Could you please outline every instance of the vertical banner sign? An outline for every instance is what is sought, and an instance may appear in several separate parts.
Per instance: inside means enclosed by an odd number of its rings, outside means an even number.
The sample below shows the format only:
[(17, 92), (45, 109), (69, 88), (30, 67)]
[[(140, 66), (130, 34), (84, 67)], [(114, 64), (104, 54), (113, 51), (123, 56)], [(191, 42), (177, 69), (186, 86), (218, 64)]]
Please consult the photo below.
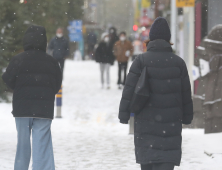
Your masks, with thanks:
[(67, 28), (69, 32), (69, 36), (70, 42), (78, 42), (79, 49), (81, 52), (83, 57), (84, 53), (84, 43), (82, 33), (83, 31), (82, 20), (74, 20), (69, 22), (69, 26)]
[(142, 0), (142, 8), (148, 8), (152, 5), (151, 4), (150, 0)]
[(74, 21), (70, 21), (69, 24), (68, 28), (67, 28), (69, 32), (69, 38), (71, 42), (77, 41), (78, 42), (82, 41), (82, 20), (72, 20)]
[(135, 8), (134, 19), (134, 25), (140, 26), (139, 25), (140, 11), (139, 6), (139, 0), (136, 0), (135, 4)]
[(141, 0), (141, 8), (140, 13), (141, 11), (140, 22), (141, 26), (150, 26), (152, 23), (153, 18), (154, 20), (154, 10), (151, 9), (151, 0)]
[(195, 5), (195, 0), (176, 0), (176, 5), (178, 8), (187, 7), (194, 7)]
[[(139, 14), (138, 23), (139, 21), (141, 16), (142, 4), (142, 0), (138, 0), (138, 9), (139, 13), (138, 16)], [(140, 26), (141, 26), (141, 25), (140, 24)]]

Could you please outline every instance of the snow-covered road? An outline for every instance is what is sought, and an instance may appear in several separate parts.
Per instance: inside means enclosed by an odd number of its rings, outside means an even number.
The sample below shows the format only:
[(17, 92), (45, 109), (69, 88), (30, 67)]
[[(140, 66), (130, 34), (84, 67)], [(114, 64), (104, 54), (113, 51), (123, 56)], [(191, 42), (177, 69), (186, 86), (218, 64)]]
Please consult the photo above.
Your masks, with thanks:
[[(63, 105), (62, 112), (63, 118), (53, 120), (52, 129), (53, 141), (55, 158), (56, 170), (140, 170), (139, 165), (135, 163), (133, 136), (128, 134), (128, 125), (123, 125), (118, 123), (118, 107), (121, 94), (121, 91), (117, 89), (116, 81), (117, 79), (117, 66), (111, 67), (111, 74), (112, 84), (110, 90), (100, 89), (99, 65), (91, 61), (83, 62), (76, 62), (68, 60), (66, 61), (63, 86)], [(208, 135), (204, 135), (203, 130), (197, 130), (183, 129), (183, 159), (180, 167), (176, 167), (175, 170), (222, 170), (222, 133)], [(14, 120), (10, 113), (11, 111), (11, 103), (0, 103), (0, 170), (12, 170), (16, 145), (16, 132)], [(207, 156), (204, 151), (216, 153), (211, 157)]]

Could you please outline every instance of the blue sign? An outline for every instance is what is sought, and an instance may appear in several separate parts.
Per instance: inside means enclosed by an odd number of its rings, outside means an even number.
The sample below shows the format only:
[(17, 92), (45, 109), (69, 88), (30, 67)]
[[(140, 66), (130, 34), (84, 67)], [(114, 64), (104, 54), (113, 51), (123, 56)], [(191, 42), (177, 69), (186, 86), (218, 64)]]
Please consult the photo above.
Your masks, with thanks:
[(75, 34), (69, 34), (69, 38), (71, 42), (77, 41), (76, 42), (82, 41), (82, 34), (78, 33), (73, 33)]
[(76, 42), (82, 41), (82, 20), (72, 20), (74, 21), (70, 21), (69, 24), (68, 28), (67, 28), (69, 32), (69, 37), (70, 41), (78, 41)]
[(90, 6), (92, 8), (96, 8), (97, 6), (97, 4), (95, 3), (91, 3)]

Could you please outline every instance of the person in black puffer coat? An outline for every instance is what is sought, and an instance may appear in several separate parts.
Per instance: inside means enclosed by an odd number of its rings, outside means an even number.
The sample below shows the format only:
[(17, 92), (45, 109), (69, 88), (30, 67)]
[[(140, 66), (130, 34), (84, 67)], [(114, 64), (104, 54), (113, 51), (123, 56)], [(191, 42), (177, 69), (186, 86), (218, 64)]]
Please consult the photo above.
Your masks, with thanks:
[[(119, 39), (119, 36), (117, 34), (117, 29), (114, 27), (110, 27), (109, 30), (109, 34), (110, 42), (109, 40), (110, 45), (112, 48), (112, 50), (115, 44)], [(114, 57), (115, 59), (115, 56)]]
[(32, 129), (33, 147), (32, 146), (33, 153), (33, 168), (42, 170), (55, 169), (52, 147), (51, 131), (50, 129), (52, 120), (54, 116), (54, 106), (55, 94), (60, 90), (62, 79), (62, 74), (58, 62), (52, 57), (47, 54), (46, 53), (47, 40), (45, 27), (31, 25), (27, 30), (23, 40), (24, 52), (21, 53), (13, 57), (8, 66), (5, 73), (2, 76), (4, 81), (13, 91), (13, 111), (12, 113), (15, 118), (18, 135), (18, 140), (14, 170), (28, 170), (31, 153), (31, 144), (30, 139), (31, 131)]
[(101, 81), (102, 87), (103, 89), (104, 83), (104, 74), (106, 71), (107, 85), (107, 89), (111, 88), (110, 87), (110, 66), (113, 65), (114, 61), (114, 56), (112, 50), (112, 44), (110, 44), (110, 41), (109, 34), (105, 33), (103, 33), (101, 37), (101, 41), (98, 46), (95, 53), (95, 58), (96, 62), (100, 63)]
[(123, 92), (120, 104), (119, 117), (121, 123), (127, 124), (130, 117), (130, 105), (134, 92), (134, 90), (142, 71), (144, 67), (147, 67), (148, 80), (150, 93), (149, 100), (141, 112), (137, 115), (135, 115), (135, 124), (134, 135), (136, 162), (141, 164), (141, 170), (173, 170), (175, 166), (179, 166), (181, 159), (181, 145), (182, 139), (181, 134), (182, 128), (182, 124), (190, 124), (193, 118), (193, 105), (191, 95), (191, 89), (190, 82), (186, 65), (183, 59), (175, 55), (172, 50), (170, 42), (171, 35), (169, 27), (166, 20), (160, 17), (155, 20), (150, 31), (150, 41), (147, 41), (147, 52), (138, 56), (133, 63), (130, 69)]

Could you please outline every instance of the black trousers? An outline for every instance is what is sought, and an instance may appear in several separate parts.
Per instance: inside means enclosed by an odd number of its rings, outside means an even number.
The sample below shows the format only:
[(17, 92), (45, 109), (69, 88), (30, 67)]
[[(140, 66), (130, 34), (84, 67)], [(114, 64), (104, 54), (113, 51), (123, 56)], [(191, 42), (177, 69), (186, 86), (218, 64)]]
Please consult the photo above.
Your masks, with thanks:
[(174, 164), (172, 163), (158, 163), (154, 164), (141, 164), (141, 170), (174, 170)]
[[(126, 78), (126, 74), (128, 63), (129, 62), (118, 62), (118, 83), (116, 84), (121, 85), (119, 84), (125, 85)], [(122, 72), (124, 72), (124, 76), (122, 81), (122, 79)]]

